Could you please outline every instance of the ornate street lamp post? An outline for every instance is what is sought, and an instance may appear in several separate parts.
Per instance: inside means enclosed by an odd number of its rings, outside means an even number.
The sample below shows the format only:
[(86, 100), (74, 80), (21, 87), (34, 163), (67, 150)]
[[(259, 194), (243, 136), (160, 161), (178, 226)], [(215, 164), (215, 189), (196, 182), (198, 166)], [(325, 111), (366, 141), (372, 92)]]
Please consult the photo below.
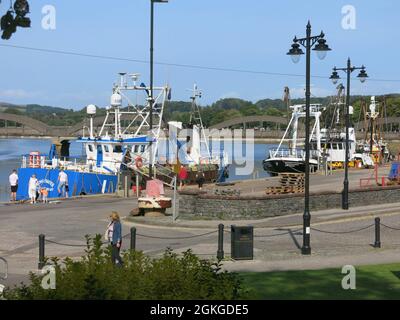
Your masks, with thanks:
[(153, 109), (154, 103), (153, 86), (154, 86), (153, 82), (153, 78), (154, 62), (153, 58), (154, 52), (154, 3), (168, 3), (168, 0), (150, 0), (151, 4), (150, 31), (150, 87), (148, 100), (150, 109), (149, 112), (149, 152), (149, 177), (152, 178), (153, 174), (153, 149), (152, 151), (153, 136), (152, 132), (153, 126)]
[(347, 63), (347, 67), (341, 68), (334, 67), (332, 74), (330, 78), (335, 85), (339, 81), (340, 77), (337, 71), (342, 71), (346, 72), (347, 76), (347, 89), (346, 100), (345, 123), (346, 128), (345, 155), (345, 165), (344, 163), (345, 171), (344, 184), (342, 195), (342, 209), (347, 210), (349, 209), (348, 195), (349, 189), (348, 173), (349, 151), (349, 138), (350, 116), (350, 87), (351, 73), (356, 70), (361, 70), (358, 76), (359, 80), (364, 83), (368, 77), (364, 65), (360, 67), (354, 67), (352, 66), (350, 58), (348, 58)]
[(299, 38), (295, 37), (291, 48), (287, 54), (291, 57), (294, 63), (298, 63), (301, 57), (304, 53), (300, 46), (303, 46), (306, 50), (306, 110), (305, 129), (306, 133), (305, 138), (305, 202), (303, 218), (303, 245), (301, 251), (303, 255), (311, 255), (310, 238), (310, 227), (311, 217), (309, 209), (309, 178), (310, 168), (309, 164), (310, 156), (310, 102), (311, 93), (310, 91), (311, 65), (311, 49), (313, 49), (321, 60), (326, 57), (327, 52), (331, 50), (326, 43), (324, 32), (317, 36), (311, 36), (311, 25), (309, 21), (306, 28), (306, 38)]

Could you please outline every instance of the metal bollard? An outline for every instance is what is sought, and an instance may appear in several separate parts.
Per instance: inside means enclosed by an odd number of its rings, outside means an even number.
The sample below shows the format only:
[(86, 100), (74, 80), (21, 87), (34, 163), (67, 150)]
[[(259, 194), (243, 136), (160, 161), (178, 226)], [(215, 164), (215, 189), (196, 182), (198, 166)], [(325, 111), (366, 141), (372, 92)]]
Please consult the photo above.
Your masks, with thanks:
[(128, 175), (124, 176), (124, 197), (127, 198), (129, 197), (128, 182), (128, 176), (126, 176)]
[(135, 251), (136, 249), (136, 228), (134, 227), (133, 226), (130, 230), (130, 250), (131, 250)]
[(380, 218), (375, 218), (375, 240), (374, 247), (377, 248), (381, 248), (380, 233)]
[(223, 238), (224, 230), (224, 226), (223, 224), (219, 224), (218, 227), (218, 245), (217, 258), (219, 261), (223, 259), (224, 259), (224, 253), (223, 246), (224, 236)]
[(44, 234), (40, 234), (39, 237), (39, 258), (38, 269), (41, 270), (45, 265), (45, 236)]

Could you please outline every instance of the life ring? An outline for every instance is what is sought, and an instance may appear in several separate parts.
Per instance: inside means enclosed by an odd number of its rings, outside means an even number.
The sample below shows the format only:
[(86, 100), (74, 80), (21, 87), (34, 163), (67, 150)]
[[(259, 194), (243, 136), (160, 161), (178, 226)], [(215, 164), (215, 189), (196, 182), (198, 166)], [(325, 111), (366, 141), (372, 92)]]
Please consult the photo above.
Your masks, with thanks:
[(141, 168), (143, 166), (143, 162), (142, 157), (138, 156), (135, 158), (135, 165), (137, 168)]

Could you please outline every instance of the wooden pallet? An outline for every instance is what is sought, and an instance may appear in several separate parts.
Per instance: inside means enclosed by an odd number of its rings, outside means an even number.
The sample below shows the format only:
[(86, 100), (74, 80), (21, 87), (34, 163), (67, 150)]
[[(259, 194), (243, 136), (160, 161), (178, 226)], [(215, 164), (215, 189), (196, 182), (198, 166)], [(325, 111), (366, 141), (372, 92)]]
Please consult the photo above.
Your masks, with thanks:
[(303, 187), (305, 182), (304, 180), (292, 181), (281, 180), (279, 181), (281, 186), (296, 186), (303, 185)]
[(266, 194), (268, 195), (287, 194), (304, 193), (304, 187), (297, 187), (291, 186), (293, 187), (285, 186), (281, 186), (277, 187), (267, 187), (266, 190)]
[(270, 195), (277, 194), (285, 194), (300, 193), (304, 193), (304, 185), (305, 183), (304, 174), (292, 173), (281, 173), (283, 174), (279, 174), (279, 182), (280, 186), (270, 187), (269, 186), (266, 190), (266, 194)]

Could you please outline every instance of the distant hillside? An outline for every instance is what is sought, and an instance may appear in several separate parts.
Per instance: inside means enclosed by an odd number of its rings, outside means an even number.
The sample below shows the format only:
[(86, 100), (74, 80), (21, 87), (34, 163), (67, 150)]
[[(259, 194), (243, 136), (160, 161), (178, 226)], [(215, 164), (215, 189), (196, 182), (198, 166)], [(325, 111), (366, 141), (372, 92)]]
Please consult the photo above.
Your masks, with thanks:
[[(203, 123), (207, 127), (229, 119), (247, 116), (258, 115), (286, 116), (287, 112), (287, 106), (281, 99), (263, 99), (254, 103), (246, 100), (235, 98), (226, 98), (217, 101), (201, 108)], [(17, 105), (4, 102), (0, 104), (0, 112), (7, 112), (17, 114), (25, 114), (36, 119), (55, 126), (73, 125), (83, 120), (86, 116), (85, 108), (78, 111), (58, 107), (38, 105), (39, 104)], [(187, 101), (171, 101), (166, 104), (164, 112), (164, 120), (169, 121), (181, 121), (185, 123), (189, 121), (191, 107), (191, 103)], [(386, 98), (386, 112), (387, 116), (391, 116), (400, 117), (400, 94), (388, 94), (383, 96), (377, 96), (378, 102), (382, 102), (384, 97)], [(353, 120), (357, 122), (360, 118), (362, 98), (369, 104), (370, 96), (351, 96), (351, 102), (354, 108)], [(320, 103), (326, 106), (331, 102), (331, 97), (311, 97), (311, 103)], [(290, 104), (303, 104), (305, 99), (292, 99)], [(106, 113), (106, 109), (98, 109), (97, 115), (100, 116)]]
[(26, 106), (24, 105), (17, 105), (9, 103), (1, 102), (0, 103), (0, 112), (3, 112), (7, 110), (7, 109), (16, 110), (17, 110), (22, 113), (26, 111)]
[(63, 114), (69, 112), (75, 112), (71, 109), (67, 109), (59, 107), (47, 106), (40, 105), (36, 104), (29, 104), (27, 105), (26, 106), (26, 110), (27, 114), (43, 113), (45, 114), (49, 113), (54, 114), (52, 113), (59, 114)]

